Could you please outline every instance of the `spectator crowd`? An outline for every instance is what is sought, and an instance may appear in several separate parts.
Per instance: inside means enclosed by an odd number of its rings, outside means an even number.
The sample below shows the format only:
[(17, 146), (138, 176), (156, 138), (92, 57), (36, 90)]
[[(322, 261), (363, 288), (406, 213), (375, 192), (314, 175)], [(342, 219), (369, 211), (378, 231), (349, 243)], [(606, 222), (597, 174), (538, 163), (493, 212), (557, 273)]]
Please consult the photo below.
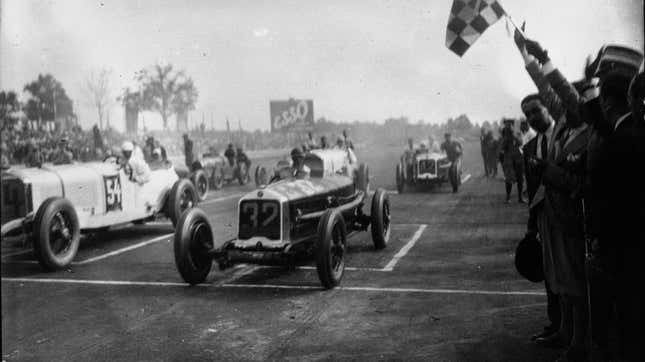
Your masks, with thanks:
[(508, 203), (513, 184), (517, 185), (518, 201), (524, 203), (523, 186), (526, 180), (528, 211), (527, 232), (516, 251), (516, 265), (520, 274), (535, 282), (544, 282), (548, 302), (547, 309), (548, 325), (531, 338), (539, 345), (563, 350), (559, 361), (613, 360), (642, 361), (645, 342), (645, 271), (640, 264), (645, 254), (645, 229), (641, 224), (645, 219), (645, 189), (639, 175), (645, 163), (645, 80), (642, 52), (621, 46), (603, 46), (593, 61), (587, 60), (583, 79), (570, 82), (560, 72), (543, 46), (516, 30), (514, 40), (538, 92), (526, 96), (520, 104), (527, 121), (516, 132), (512, 122), (506, 122), (499, 139), (495, 140), (491, 131), (482, 131), (481, 143), (486, 175), (495, 176), (498, 162), (502, 162)]

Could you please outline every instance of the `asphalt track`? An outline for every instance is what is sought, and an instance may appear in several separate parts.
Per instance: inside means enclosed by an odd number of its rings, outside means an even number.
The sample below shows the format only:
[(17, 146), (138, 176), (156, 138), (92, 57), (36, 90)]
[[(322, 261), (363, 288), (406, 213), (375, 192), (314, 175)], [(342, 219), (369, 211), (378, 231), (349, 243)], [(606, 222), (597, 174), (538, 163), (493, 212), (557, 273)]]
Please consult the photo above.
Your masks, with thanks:
[[(35, 262), (29, 250), (3, 240), (1, 261), (2, 289), (2, 360), (76, 361), (311, 360), (536, 361), (556, 359), (557, 351), (545, 350), (530, 343), (528, 338), (545, 324), (545, 297), (541, 285), (525, 281), (513, 270), (514, 245), (523, 234), (526, 217), (526, 205), (504, 204), (502, 177), (492, 180), (483, 177), (478, 144), (466, 143), (464, 163), (465, 182), (458, 194), (451, 193), (448, 185), (429, 190), (410, 190), (400, 194), (390, 192), (393, 221), (392, 237), (385, 251), (374, 251), (368, 232), (351, 238), (348, 266), (340, 288), (328, 291), (321, 289), (312, 263), (294, 269), (241, 265), (223, 272), (214, 267), (205, 285), (186, 287), (175, 268), (172, 249), (172, 227), (166, 219), (140, 226), (129, 226), (84, 238), (74, 265), (66, 271), (45, 274)], [(219, 243), (235, 236), (237, 198), (254, 187), (230, 186), (211, 194), (201, 206), (208, 213)], [(394, 190), (394, 166), (401, 149), (382, 149), (359, 152), (359, 158), (371, 166), (372, 185)]]

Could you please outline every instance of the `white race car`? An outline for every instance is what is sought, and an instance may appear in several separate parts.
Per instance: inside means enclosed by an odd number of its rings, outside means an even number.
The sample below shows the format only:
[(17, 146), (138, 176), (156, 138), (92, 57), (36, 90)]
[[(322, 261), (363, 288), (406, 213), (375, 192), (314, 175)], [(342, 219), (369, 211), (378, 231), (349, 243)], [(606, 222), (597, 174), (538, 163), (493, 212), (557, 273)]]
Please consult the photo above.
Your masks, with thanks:
[(3, 240), (7, 236), (25, 234), (33, 243), (34, 255), (45, 269), (52, 270), (64, 268), (72, 262), (78, 250), (81, 232), (104, 230), (111, 226), (130, 222), (139, 223), (152, 219), (161, 214), (168, 216), (175, 224), (183, 212), (198, 203), (198, 193), (189, 179), (179, 179), (171, 164), (151, 171), (150, 181), (141, 185), (130, 180), (127, 168), (120, 167), (114, 158), (102, 163), (77, 163), (66, 165), (45, 165), (41, 168), (24, 168), (14, 167), (1, 173), (1, 235)]

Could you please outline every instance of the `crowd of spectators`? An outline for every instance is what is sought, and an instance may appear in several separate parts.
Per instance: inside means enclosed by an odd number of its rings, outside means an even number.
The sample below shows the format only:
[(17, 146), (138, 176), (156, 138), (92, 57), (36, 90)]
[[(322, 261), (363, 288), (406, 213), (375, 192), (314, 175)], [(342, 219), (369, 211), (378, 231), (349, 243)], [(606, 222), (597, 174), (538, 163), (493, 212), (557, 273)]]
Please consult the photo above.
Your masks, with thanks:
[[(539, 345), (564, 350), (558, 361), (614, 360), (642, 361), (642, 347), (645, 343), (645, 272), (641, 265), (645, 249), (645, 229), (641, 225), (645, 217), (645, 188), (637, 175), (645, 159), (645, 78), (642, 52), (624, 47), (610, 46), (601, 48), (595, 60), (586, 62), (584, 79), (573, 82), (568, 81), (552, 62), (546, 50), (538, 43), (516, 30), (515, 41), (538, 92), (522, 99), (521, 108), (536, 136), (530, 139), (510, 130), (502, 134), (499, 153), (503, 158), (508, 201), (512, 184), (518, 184), (518, 200), (522, 203), (522, 174), (526, 176), (529, 206), (527, 232), (516, 252), (516, 264), (521, 274), (535, 282), (544, 281), (548, 301), (547, 310), (549, 325), (531, 338)], [(490, 141), (490, 136), (484, 135), (481, 142)]]

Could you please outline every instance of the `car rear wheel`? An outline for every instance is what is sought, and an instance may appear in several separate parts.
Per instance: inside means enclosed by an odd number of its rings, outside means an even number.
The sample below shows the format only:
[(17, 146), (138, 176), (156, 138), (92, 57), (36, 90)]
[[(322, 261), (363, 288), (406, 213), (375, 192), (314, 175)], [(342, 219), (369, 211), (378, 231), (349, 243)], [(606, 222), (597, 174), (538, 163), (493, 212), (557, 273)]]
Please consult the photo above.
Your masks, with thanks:
[(168, 215), (175, 227), (182, 214), (187, 210), (192, 208), (198, 201), (198, 197), (196, 189), (190, 181), (186, 179), (178, 179), (173, 186), (169, 194), (167, 209)]
[(47, 270), (57, 270), (69, 266), (76, 255), (80, 242), (80, 228), (77, 214), (70, 201), (59, 197), (51, 197), (42, 203), (37, 212), (34, 221), (34, 244), (33, 242), (34, 253), (40, 265)]
[(319, 278), (324, 288), (330, 289), (340, 284), (344, 271), (345, 265), (346, 241), (346, 232), (344, 220), (340, 214), (332, 209), (328, 209), (321, 218), (318, 225), (318, 239), (316, 245), (316, 267)]
[(461, 171), (458, 163), (455, 160), (450, 167), (449, 172), (449, 177), (453, 192), (458, 192), (459, 187), (461, 184)]
[(396, 165), (396, 182), (397, 190), (399, 193), (403, 193), (404, 189), (404, 185), (403, 170), (400, 163)]
[(223, 167), (216, 166), (213, 171), (212, 174), (211, 179), (211, 183), (213, 187), (214, 190), (218, 190), (222, 188), (224, 180), (224, 172), (222, 168)]
[(195, 208), (184, 213), (180, 219), (177, 225), (174, 238), (174, 253), (176, 266), (183, 280), (192, 285), (203, 283), (206, 279), (211, 269), (213, 260), (208, 254), (208, 251), (212, 249), (214, 245), (212, 228), (208, 221), (205, 213), (200, 209)]
[(208, 193), (209, 183), (205, 173), (202, 169), (197, 169), (193, 174), (191, 178), (197, 192), (200, 201), (204, 201), (206, 198)]
[(384, 249), (389, 241), (390, 235), (390, 207), (388, 195), (384, 189), (378, 188), (373, 196), (371, 206), (371, 226), (370, 226), (373, 242), (376, 249)]
[(248, 168), (246, 163), (242, 162), (238, 164), (238, 180), (240, 184), (240, 185), (244, 185), (250, 181), (250, 176)]
[(265, 167), (261, 166), (257, 166), (255, 172), (255, 182), (257, 187), (264, 186), (268, 184), (269, 182), (268, 176), (268, 172)]
[(369, 192), (370, 181), (369, 180), (369, 167), (361, 162), (357, 171), (356, 178), (356, 185), (357, 189), (358, 189), (365, 192), (365, 193)]

